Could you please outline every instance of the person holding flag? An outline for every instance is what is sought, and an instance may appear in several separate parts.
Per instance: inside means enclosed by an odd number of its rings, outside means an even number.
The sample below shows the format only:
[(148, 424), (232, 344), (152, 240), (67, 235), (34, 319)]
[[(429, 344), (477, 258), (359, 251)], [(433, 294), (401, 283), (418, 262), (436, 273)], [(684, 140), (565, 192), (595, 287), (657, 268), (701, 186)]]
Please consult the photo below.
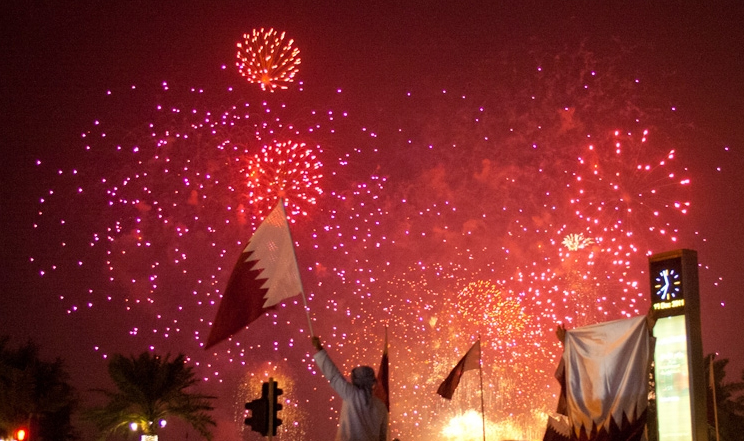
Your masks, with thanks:
[[(282, 300), (302, 293), (313, 345), (316, 349), (315, 360), (323, 374), (343, 400), (336, 441), (387, 441), (389, 399), (388, 384), (387, 331), (379, 379), (370, 366), (359, 366), (352, 371), (350, 383), (343, 377), (322, 346), (319, 339), (314, 334), (295, 254), (283, 201), (280, 201), (272, 211), (260, 224), (239, 257), (229, 279), (205, 345), (206, 350), (229, 338), (279, 304)], [(375, 386), (379, 381), (380, 388), (375, 394)]]
[(388, 410), (384, 402), (373, 393), (377, 380), (374, 369), (368, 366), (358, 366), (351, 371), (351, 382), (344, 378), (323, 347), (319, 337), (313, 335), (312, 344), (316, 351), (314, 359), (320, 370), (333, 388), (343, 400), (335, 441), (387, 441)]

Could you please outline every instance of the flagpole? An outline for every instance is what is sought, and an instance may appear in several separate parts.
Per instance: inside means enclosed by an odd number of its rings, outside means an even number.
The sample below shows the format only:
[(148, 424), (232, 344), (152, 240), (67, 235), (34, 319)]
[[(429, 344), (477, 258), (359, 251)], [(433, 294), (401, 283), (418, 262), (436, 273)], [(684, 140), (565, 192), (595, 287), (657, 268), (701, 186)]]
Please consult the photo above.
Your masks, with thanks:
[(308, 323), (309, 328), (311, 337), (315, 336), (309, 312), (309, 306), (308, 308), (306, 297), (304, 291), (304, 287), (301, 291), (301, 293)]
[[(306, 296), (304, 290), (304, 285), (300, 283), (301, 291), (300, 291), (303, 301), (304, 308), (305, 310), (311, 337), (315, 336), (309, 312), (309, 308), (307, 302)], [(295, 263), (297, 262), (297, 258), (294, 245), (294, 241), (292, 237), (291, 231), (288, 227), (287, 230), (290, 237), (290, 241), (292, 245), (292, 251)], [(280, 198), (280, 203), (286, 219), (286, 212), (283, 198)], [(301, 281), (301, 276), (299, 280)], [(299, 268), (298, 273), (299, 275)]]
[(482, 352), (482, 348), (481, 343), (480, 334), (478, 335), (479, 353), (479, 362), (480, 386), (481, 407), (482, 419), (483, 441), (486, 441), (485, 414), (484, 409), (483, 379), (482, 364), (482, 358), (481, 356)]
[[(390, 413), (390, 402), (389, 379), (389, 365), (388, 342), (388, 327), (386, 324), (385, 329), (385, 334), (383, 354), (387, 356), (386, 360), (388, 367), (387, 377), (388, 379), (388, 387), (386, 391), (387, 402), (388, 408), (388, 413)], [(387, 425), (390, 426), (390, 423)], [(389, 431), (389, 426), (388, 429)]]
[(714, 369), (714, 365), (713, 361), (714, 361), (715, 354), (711, 354), (709, 369), (710, 382), (712, 390), (713, 398), (714, 417), (716, 434), (716, 440), (720, 441), (719, 434), (718, 416), (717, 409), (716, 389), (715, 384)]
[(383, 354), (388, 354), (387, 362), (388, 366), (388, 389), (386, 392), (388, 408), (388, 413), (390, 413), (390, 402), (389, 381), (389, 364), (388, 343), (388, 327), (386, 324), (385, 329), (384, 351)]

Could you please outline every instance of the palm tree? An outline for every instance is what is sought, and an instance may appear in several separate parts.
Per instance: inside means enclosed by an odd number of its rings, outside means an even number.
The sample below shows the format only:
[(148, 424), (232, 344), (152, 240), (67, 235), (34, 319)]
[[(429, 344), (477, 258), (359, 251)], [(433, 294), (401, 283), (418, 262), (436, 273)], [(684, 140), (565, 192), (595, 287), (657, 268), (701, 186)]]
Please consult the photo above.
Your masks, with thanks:
[(95, 390), (107, 397), (108, 403), (101, 407), (96, 407), (87, 411), (85, 417), (95, 424), (101, 435), (99, 439), (105, 439), (112, 435), (125, 435), (132, 427), (140, 430), (143, 435), (155, 436), (162, 423), (169, 417), (176, 417), (184, 420), (209, 441), (212, 437), (210, 426), (217, 426), (209, 413), (213, 408), (209, 401), (215, 397), (185, 391), (198, 382), (191, 368), (185, 365), (185, 356), (181, 353), (171, 362), (169, 354), (165, 358), (145, 352), (136, 357), (132, 356), (128, 358), (118, 354), (113, 356), (109, 363), (108, 371), (118, 391)]
[[(740, 439), (742, 433), (744, 433), (744, 371), (742, 371), (741, 381), (728, 382), (724, 383), (725, 369), (730, 360), (725, 359), (715, 359), (713, 362), (713, 367), (717, 416), (719, 428), (719, 433), (721, 441), (731, 441)], [(715, 427), (713, 427), (713, 408), (711, 410), (713, 391), (708, 387), (709, 400), (708, 404), (709, 416), (710, 434), (709, 439), (715, 440)], [(711, 355), (705, 358), (709, 363)], [(708, 368), (707, 377), (709, 379), (710, 372)]]

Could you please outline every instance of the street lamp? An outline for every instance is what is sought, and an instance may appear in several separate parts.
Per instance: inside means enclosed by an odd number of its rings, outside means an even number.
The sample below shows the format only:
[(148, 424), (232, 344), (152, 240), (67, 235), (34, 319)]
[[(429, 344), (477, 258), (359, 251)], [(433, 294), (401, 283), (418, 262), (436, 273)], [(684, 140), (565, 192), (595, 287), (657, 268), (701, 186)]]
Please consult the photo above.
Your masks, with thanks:
[[(142, 434), (140, 437), (140, 441), (158, 441), (158, 436), (154, 435)], [(139, 428), (139, 424), (135, 422), (130, 422), (130, 429), (133, 431), (137, 431)], [(162, 419), (158, 421), (159, 428), (164, 428), (166, 425), (166, 420)], [(155, 424), (153, 422), (149, 422), (149, 426), (151, 427)]]

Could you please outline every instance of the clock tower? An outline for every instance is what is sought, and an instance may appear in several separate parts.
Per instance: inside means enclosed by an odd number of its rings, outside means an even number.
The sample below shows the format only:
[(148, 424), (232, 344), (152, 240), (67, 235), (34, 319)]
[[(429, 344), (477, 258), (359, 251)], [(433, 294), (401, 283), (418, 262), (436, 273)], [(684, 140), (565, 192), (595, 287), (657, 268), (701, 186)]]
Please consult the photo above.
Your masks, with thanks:
[(708, 441), (707, 431), (706, 388), (702, 348), (697, 254), (694, 250), (682, 249), (649, 256), (649, 273), (651, 302), (654, 314), (657, 319), (653, 332), (656, 341), (654, 353), (654, 371), (659, 441)]

